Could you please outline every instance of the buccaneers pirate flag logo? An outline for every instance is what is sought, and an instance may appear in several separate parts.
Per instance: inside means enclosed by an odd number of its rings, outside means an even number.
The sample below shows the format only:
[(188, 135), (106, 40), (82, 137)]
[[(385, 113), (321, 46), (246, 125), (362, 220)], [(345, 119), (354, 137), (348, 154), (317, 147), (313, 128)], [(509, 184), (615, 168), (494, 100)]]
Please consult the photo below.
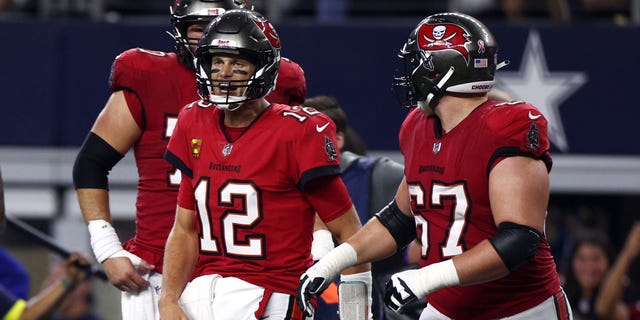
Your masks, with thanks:
[(458, 25), (449, 23), (441, 23), (439, 24), (424, 24), (419, 27), (417, 40), (420, 48), (427, 51), (448, 50), (452, 50), (456, 51), (462, 55), (467, 62), (469, 58), (469, 52), (466, 45), (470, 43), (470, 35), (468, 32)]

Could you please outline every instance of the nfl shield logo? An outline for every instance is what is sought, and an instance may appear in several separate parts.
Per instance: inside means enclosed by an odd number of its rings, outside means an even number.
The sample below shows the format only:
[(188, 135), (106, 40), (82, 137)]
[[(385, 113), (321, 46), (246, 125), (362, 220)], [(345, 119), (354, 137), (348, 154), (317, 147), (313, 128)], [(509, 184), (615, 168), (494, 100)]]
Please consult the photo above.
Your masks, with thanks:
[(442, 142), (438, 141), (434, 143), (433, 146), (432, 152), (434, 155), (438, 153), (441, 149), (441, 143)]
[(230, 155), (232, 151), (233, 147), (233, 145), (231, 144), (227, 144), (223, 147), (222, 151), (222, 155), (225, 156), (225, 157)]

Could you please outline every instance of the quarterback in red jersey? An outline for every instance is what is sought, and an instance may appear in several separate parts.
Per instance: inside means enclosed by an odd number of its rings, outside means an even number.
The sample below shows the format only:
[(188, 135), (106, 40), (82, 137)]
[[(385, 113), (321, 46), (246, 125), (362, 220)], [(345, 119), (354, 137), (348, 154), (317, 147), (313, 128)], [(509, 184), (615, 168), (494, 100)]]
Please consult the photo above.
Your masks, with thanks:
[[(523, 102), (499, 102), (488, 99), (487, 93), (493, 87), (495, 71), (502, 65), (497, 64), (497, 43), (490, 31), (475, 18), (460, 13), (442, 13), (427, 17), (412, 32), (400, 55), (406, 63), (406, 76), (396, 78), (395, 85), (407, 90), (407, 106), (418, 107), (410, 111), (400, 129), (399, 140), (405, 163), (405, 176), (399, 187), (394, 200), (352, 238), (329, 253), (304, 274), (298, 288), (300, 296), (310, 297), (319, 292), (337, 272), (353, 264), (380, 259), (399, 250), (416, 238), (422, 243), (421, 268), (395, 273), (386, 285), (385, 304), (399, 313), (410, 303), (426, 298), (428, 304), (420, 316), (420, 320), (467, 319), (572, 319), (571, 310), (560, 283), (544, 230), (549, 194), (549, 172), (552, 166), (546, 119), (535, 107)], [(301, 308), (311, 308), (303, 299)]]
[[(359, 219), (339, 174), (339, 153), (335, 146), (335, 126), (330, 119), (314, 109), (269, 103), (264, 97), (274, 87), (280, 61), (280, 41), (276, 32), (268, 21), (248, 10), (232, 10), (220, 15), (208, 26), (196, 52), (199, 94), (202, 99), (186, 106), (181, 112), (164, 157), (182, 171), (176, 219), (166, 245), (160, 309), (163, 318), (216, 319), (304, 319), (299, 309), (295, 308), (295, 291), (300, 275), (312, 264), (311, 253), (312, 235), (316, 212), (339, 241), (343, 242), (360, 228)], [(345, 276), (352, 279), (371, 278), (368, 263), (349, 270)], [(192, 270), (196, 278), (189, 282)]]
[[(177, 53), (169, 53), (138, 48), (125, 51), (116, 58), (113, 64), (110, 80), (111, 97), (96, 120), (77, 157), (74, 169), (74, 183), (77, 190), (78, 200), (85, 219), (88, 223), (95, 256), (102, 264), (112, 284), (123, 291), (122, 299), (123, 319), (157, 319), (157, 292), (160, 286), (165, 241), (173, 224), (181, 174), (162, 158), (175, 125), (180, 108), (198, 98), (193, 60), (193, 53), (205, 27), (216, 16), (224, 11), (248, 6), (245, 2), (237, 0), (203, 1), (182, 0), (175, 2), (171, 9), (171, 17)], [(116, 233), (111, 224), (107, 172), (133, 147), (139, 175), (136, 209), (136, 232), (134, 237), (121, 245)], [(287, 73), (295, 75), (280, 83), (289, 93), (303, 96), (287, 97), (285, 93), (279, 96), (290, 100), (303, 100), (306, 89), (304, 74), (298, 65), (292, 62), (281, 67), (292, 69)]]

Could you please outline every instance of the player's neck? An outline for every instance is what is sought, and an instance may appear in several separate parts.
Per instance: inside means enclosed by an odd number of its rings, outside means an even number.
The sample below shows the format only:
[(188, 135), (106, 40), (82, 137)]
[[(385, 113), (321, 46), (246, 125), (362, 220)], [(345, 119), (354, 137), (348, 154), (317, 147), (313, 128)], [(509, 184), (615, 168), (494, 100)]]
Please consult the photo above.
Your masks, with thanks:
[(241, 128), (249, 126), (263, 111), (263, 110), (269, 106), (269, 104), (266, 100), (262, 99), (257, 99), (255, 100), (251, 100), (244, 103), (237, 109), (233, 111), (225, 110), (224, 125), (228, 127), (235, 128)]
[(467, 117), (470, 113), (487, 100), (487, 96), (471, 97), (465, 97), (465, 98), (450, 96), (443, 96), (435, 109), (435, 113), (440, 119), (444, 131), (449, 132)]

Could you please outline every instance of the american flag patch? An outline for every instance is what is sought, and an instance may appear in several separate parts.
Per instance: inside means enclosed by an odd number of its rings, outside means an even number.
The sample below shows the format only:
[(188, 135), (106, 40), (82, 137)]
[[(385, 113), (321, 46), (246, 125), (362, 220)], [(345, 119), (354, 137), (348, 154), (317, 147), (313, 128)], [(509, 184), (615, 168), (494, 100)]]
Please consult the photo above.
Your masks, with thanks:
[(486, 58), (478, 58), (474, 59), (474, 68), (486, 68), (488, 63)]

